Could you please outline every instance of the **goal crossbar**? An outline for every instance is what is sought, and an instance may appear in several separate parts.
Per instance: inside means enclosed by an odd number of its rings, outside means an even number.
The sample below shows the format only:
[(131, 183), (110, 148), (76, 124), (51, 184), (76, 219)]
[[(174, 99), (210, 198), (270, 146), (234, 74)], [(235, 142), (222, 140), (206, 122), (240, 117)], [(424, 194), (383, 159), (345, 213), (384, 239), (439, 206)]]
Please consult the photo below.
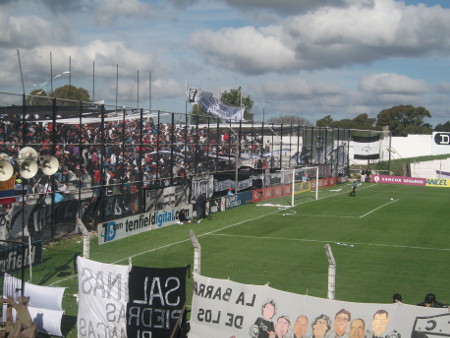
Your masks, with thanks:
[(319, 167), (302, 167), (304, 168), (290, 169), (283, 169), (274, 173), (266, 173), (263, 178), (263, 187), (260, 192), (260, 200), (257, 204), (257, 206), (267, 206), (276, 207), (284, 209), (295, 206), (295, 195), (302, 193), (311, 191), (311, 175), (315, 180), (314, 188), (315, 192), (315, 199), (318, 200), (319, 174)]

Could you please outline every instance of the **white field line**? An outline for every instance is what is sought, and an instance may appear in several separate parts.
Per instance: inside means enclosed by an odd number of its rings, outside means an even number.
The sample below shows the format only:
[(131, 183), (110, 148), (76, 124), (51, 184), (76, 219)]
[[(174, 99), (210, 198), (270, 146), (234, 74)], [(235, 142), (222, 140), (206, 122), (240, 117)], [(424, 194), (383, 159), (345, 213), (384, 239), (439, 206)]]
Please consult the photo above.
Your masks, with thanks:
[[(140, 252), (130, 256), (115, 261), (107, 264), (117, 264), (120, 262), (127, 261), (132, 258), (152, 252), (167, 248), (173, 246), (186, 242), (191, 241), (188, 237), (187, 239), (171, 243), (155, 248)], [(265, 214), (249, 219), (244, 220), (239, 222), (222, 227), (196, 236), (201, 237), (213, 234), (219, 231), (239, 225), (243, 224), (247, 222), (259, 219), (267, 216), (273, 214), (280, 212), (279, 210), (275, 210)], [(69, 280), (73, 279), (77, 277), (77, 275), (73, 275), (55, 281), (49, 284), (49, 286), (53, 286)]]
[(365, 214), (358, 217), (362, 219), (363, 218), (384, 207), (393, 203), (397, 202), (400, 199), (395, 199), (397, 200), (393, 200), (378, 207), (374, 209), (373, 209)]
[[(276, 210), (248, 219), (232, 224), (216, 229), (212, 231), (197, 235), (197, 237), (201, 237), (214, 234), (219, 231), (233, 227), (268, 216), (274, 214), (284, 211), (276, 209)], [(140, 252), (130, 256), (115, 261), (107, 264), (116, 264), (120, 262), (127, 261), (132, 258), (152, 252), (167, 248), (176, 245), (186, 242), (191, 241), (188, 237), (187, 239), (167, 244), (160, 247), (155, 248)], [(49, 286), (54, 286), (77, 277), (77, 275), (73, 275), (55, 281), (49, 284)], [(346, 194), (349, 192), (342, 192), (342, 193), (331, 195), (325, 197), (319, 198), (319, 200), (337, 196), (337, 195)], [(298, 204), (297, 205), (309, 203), (315, 201), (315, 199), (309, 201)], [(372, 185), (366, 187), (360, 188), (362, 189), (371, 187), (376, 185)]]
[(361, 219), (384, 207), (394, 203), (398, 201), (400, 199), (396, 199), (396, 200), (391, 201), (373, 209), (366, 213), (360, 216), (356, 216), (336, 215), (330, 215), (316, 214), (312, 214), (302, 213), (298, 215), (300, 216), (306, 216), (327, 218), (340, 218), (357, 219)]
[[(272, 240), (293, 241), (306, 242), (329, 243), (336, 243), (338, 242), (327, 240), (301, 239), (297, 238), (288, 238), (264, 236), (237, 235), (227, 234), (212, 234), (215, 236), (231, 237), (246, 238), (266, 240)], [(450, 248), (435, 248), (425, 247), (407, 246), (387, 244), (370, 243), (350, 242), (345, 242), (345, 244), (354, 245), (376, 246), (379, 247), (400, 248), (415, 249), (427, 250), (444, 251), (450, 251)], [(342, 241), (338, 243), (343, 243)]]

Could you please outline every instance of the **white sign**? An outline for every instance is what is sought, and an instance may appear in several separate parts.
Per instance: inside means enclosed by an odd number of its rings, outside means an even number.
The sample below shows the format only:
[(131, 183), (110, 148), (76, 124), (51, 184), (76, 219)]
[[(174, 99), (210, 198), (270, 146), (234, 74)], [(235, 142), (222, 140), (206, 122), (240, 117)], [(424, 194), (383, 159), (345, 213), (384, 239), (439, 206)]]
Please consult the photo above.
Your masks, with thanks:
[(77, 327), (78, 337), (96, 337), (100, 338), (107, 337), (126, 337), (126, 309), (128, 298), (128, 286), (129, 266), (124, 266), (100, 263), (79, 257), (77, 257), (78, 275), (78, 293), (79, 297)]
[(410, 337), (430, 337), (434, 335), (449, 336), (450, 330), (448, 309), (426, 308), (398, 303), (393, 304), (356, 303), (331, 300), (285, 292), (272, 288), (267, 285), (262, 286), (243, 284), (231, 281), (204, 277), (194, 273), (194, 292), (192, 305), (189, 338), (204, 337), (254, 337), (338, 337), (387, 337), (391, 338)]
[[(62, 300), (65, 289), (64, 287), (54, 287), (37, 285), (25, 282), (24, 287), (24, 296), (29, 298), (28, 309), (32, 320), (37, 326), (39, 332), (43, 332), (49, 335), (62, 336), (61, 329), (61, 322), (64, 312), (62, 308)], [(3, 298), (11, 297), (17, 302), (20, 295), (20, 289), (22, 285), (21, 279), (5, 274), (3, 285)]]
[(179, 219), (180, 210), (185, 208), (187, 217), (192, 219), (192, 204), (187, 205), (182, 205), (175, 207), (167, 207), (166, 209), (149, 212), (131, 216), (125, 218), (117, 219), (98, 224), (98, 243), (99, 245), (107, 243), (133, 235), (154, 229), (177, 223)]
[(194, 95), (195, 102), (204, 110), (223, 119), (238, 122), (236, 121), (241, 121), (244, 119), (244, 115), (245, 107), (235, 107), (229, 106), (225, 104), (213, 96), (212, 92), (201, 92)]
[(130, 236), (136, 234), (150, 230), (151, 226), (150, 222), (151, 222), (149, 213), (142, 213), (144, 214), (135, 215), (98, 224), (98, 243), (99, 245)]

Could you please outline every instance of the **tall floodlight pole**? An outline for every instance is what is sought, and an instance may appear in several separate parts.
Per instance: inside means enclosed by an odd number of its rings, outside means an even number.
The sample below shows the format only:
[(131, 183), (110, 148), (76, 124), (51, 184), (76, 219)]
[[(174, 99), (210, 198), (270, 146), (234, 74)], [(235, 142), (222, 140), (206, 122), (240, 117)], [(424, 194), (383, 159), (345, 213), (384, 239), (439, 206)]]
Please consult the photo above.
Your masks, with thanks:
[(139, 87), (140, 83), (139, 74), (139, 70), (137, 70), (137, 104), (136, 108), (139, 108), (139, 93), (140, 89)]
[(17, 49), (17, 52), (19, 67), (21, 77), (21, 81), (23, 93), (24, 96), (25, 94), (25, 89), (23, 75), (21, 61), (20, 56), (19, 49)]
[(93, 61), (92, 72), (92, 80), (93, 84), (92, 93), (92, 99), (95, 103), (95, 60)]
[(117, 111), (118, 99), (118, 83), (119, 71), (119, 67), (117, 63), (116, 68), (116, 95), (115, 104), (115, 108)]
[(149, 112), (151, 115), (152, 107), (152, 74), (153, 73), (149, 72)]
[(51, 92), (53, 95), (53, 77), (52, 62), (52, 54), (50, 51), (50, 74), (51, 88)]

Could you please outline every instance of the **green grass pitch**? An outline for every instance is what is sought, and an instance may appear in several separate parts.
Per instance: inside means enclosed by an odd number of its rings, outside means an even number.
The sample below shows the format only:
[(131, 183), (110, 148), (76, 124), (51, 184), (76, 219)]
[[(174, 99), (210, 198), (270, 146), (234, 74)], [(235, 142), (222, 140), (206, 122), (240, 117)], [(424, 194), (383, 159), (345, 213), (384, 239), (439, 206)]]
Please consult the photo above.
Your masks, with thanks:
[[(424, 295), (429, 292), (435, 293), (439, 302), (450, 303), (450, 290), (447, 285), (450, 278), (450, 190), (443, 188), (390, 185), (364, 183), (358, 188), (356, 197), (349, 197), (350, 185), (346, 184), (319, 190), (319, 200), (314, 200), (314, 193), (304, 193), (296, 196), (296, 206), (287, 212), (271, 207), (243, 206), (213, 215), (199, 224), (175, 225), (122, 239), (102, 246), (97, 246), (97, 238), (92, 238), (91, 259), (107, 263), (128, 264), (130, 256), (134, 265), (158, 267), (184, 266), (193, 262), (193, 247), (188, 237), (191, 228), (198, 238), (202, 248), (201, 274), (217, 278), (229, 278), (238, 282), (254, 284), (267, 284), (281, 290), (327, 298), (328, 264), (323, 245), (330, 244), (336, 261), (336, 299), (357, 302), (390, 303), (393, 293), (402, 293), (404, 303), (415, 304), (423, 300)], [(32, 268), (32, 283), (67, 287), (63, 303), (66, 314), (63, 320), (63, 333), (70, 337), (76, 337), (76, 305), (77, 279), (74, 273), (73, 256), (82, 253), (82, 240), (78, 238), (47, 246), (44, 252), (44, 264)], [(188, 299), (193, 293), (188, 289)], [(29, 274), (27, 270), (24, 276), (28, 279)]]

